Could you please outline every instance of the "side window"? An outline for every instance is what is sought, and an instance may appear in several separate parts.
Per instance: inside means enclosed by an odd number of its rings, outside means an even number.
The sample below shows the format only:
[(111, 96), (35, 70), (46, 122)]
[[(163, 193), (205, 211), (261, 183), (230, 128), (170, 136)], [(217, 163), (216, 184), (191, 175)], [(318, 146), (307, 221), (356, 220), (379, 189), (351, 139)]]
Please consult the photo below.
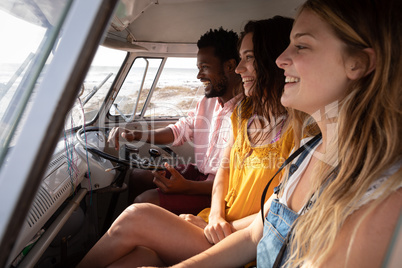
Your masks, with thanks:
[(139, 116), (147, 118), (185, 116), (187, 112), (195, 108), (197, 102), (204, 94), (202, 84), (197, 78), (198, 70), (196, 66), (196, 58), (168, 57), (162, 69), (161, 68), (163, 62), (163, 58), (148, 58), (140, 57), (135, 59), (130, 71), (125, 80), (110, 110), (110, 115), (121, 115), (127, 120), (133, 119), (133, 110)]
[(140, 57), (136, 58), (114, 102), (109, 111), (111, 115), (121, 115), (127, 118), (133, 115), (133, 111), (135, 110), (137, 115), (139, 115), (143, 108), (152, 86), (157, 76), (157, 74), (162, 62), (162, 58), (148, 58)]
[(167, 59), (167, 61), (162, 72), (144, 116), (145, 117), (183, 116), (187, 115), (187, 113), (195, 108), (197, 101), (205, 94), (201, 83), (197, 78), (198, 70), (196, 66), (196, 58), (174, 58), (172, 57)]

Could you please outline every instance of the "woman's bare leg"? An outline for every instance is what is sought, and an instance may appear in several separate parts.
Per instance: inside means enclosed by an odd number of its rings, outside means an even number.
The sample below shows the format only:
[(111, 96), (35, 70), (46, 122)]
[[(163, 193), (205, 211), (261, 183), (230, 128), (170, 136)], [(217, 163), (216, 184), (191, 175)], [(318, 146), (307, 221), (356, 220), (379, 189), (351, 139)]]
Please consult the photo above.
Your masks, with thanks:
[(166, 265), (159, 257), (155, 252), (147, 248), (139, 246), (137, 246), (132, 252), (115, 262), (108, 266), (108, 268), (112, 268), (131, 267), (145, 266), (162, 267)]
[(152, 204), (134, 204), (127, 208), (116, 220), (105, 234), (88, 253), (77, 267), (103, 267), (107, 266), (129, 254), (138, 246), (142, 246), (150, 249), (155, 252), (164, 263), (169, 264), (173, 264), (188, 258), (205, 250), (211, 246), (204, 236), (203, 230), (168, 211)]

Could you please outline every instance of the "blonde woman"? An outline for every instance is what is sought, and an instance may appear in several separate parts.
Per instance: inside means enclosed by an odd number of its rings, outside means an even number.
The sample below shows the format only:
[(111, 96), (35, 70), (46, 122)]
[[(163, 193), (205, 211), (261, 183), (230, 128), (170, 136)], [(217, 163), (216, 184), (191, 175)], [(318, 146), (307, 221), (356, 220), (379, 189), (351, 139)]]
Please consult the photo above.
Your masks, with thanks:
[[(402, 106), (402, 46), (401, 0), (350, 1), (346, 0), (307, 0), (300, 10), (291, 33), (291, 44), (277, 60), (278, 66), (285, 70), (286, 84), (281, 100), (283, 105), (292, 109), (293, 124), (298, 146), (315, 141), (289, 164), (289, 175), (278, 190), (264, 205), (264, 225), (258, 216), (250, 226), (235, 233), (204, 252), (174, 267), (232, 267), (247, 263), (257, 256), (257, 267), (382, 267), (402, 208)], [(319, 132), (321, 136), (303, 138)]]

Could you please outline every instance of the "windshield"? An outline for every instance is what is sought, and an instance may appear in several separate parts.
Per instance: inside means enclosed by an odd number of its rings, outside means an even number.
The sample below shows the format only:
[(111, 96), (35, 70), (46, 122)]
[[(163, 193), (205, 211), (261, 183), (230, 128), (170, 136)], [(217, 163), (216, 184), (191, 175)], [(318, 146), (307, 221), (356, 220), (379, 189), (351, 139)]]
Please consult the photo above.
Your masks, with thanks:
[(69, 5), (69, 1), (47, 1), (35, 0), (33, 6), (32, 1), (17, 0), (13, 1), (2, 1), (0, 4), (0, 35), (3, 39), (0, 43), (0, 154), (0, 167), (3, 161), (9, 147), (19, 134), (19, 127), (24, 120), (24, 116), (29, 108), (30, 101), (35, 95), (35, 87), (41, 80), (41, 78), (46, 71), (46, 67), (50, 62), (52, 58), (51, 54), (53, 46), (57, 40), (58, 32), (57, 24), (61, 19), (67, 6)]
[(67, 129), (81, 126), (84, 122), (89, 122), (93, 120), (98, 113), (113, 82), (127, 54), (126, 52), (100, 46), (98, 49), (93, 61), (82, 86), (81, 87), (81, 91), (67, 119), (65, 128)]

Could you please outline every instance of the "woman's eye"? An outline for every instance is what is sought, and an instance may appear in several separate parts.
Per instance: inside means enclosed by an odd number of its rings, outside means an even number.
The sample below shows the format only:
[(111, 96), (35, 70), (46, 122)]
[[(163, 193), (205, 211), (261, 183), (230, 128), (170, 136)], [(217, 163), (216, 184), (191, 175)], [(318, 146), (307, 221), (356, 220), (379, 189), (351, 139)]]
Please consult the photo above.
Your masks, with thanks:
[(247, 62), (249, 62), (253, 60), (254, 60), (254, 55), (246, 55), (245, 57), (244, 55), (244, 60)]
[(254, 55), (242, 55), (244, 56), (240, 56), (240, 60), (243, 61), (248, 62), (252, 60), (254, 60)]
[(295, 45), (295, 47), (299, 50), (307, 48), (306, 47), (302, 45)]

